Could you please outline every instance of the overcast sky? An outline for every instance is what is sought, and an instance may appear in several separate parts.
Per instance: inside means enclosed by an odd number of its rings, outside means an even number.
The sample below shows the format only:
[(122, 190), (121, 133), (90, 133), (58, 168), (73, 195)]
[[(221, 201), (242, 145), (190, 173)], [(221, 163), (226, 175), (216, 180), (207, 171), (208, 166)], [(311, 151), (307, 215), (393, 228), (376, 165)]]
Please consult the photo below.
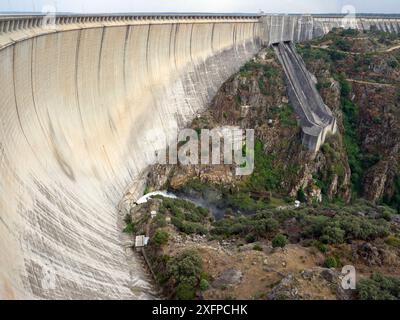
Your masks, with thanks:
[(125, 12), (238, 12), (258, 12), (260, 9), (267, 13), (341, 13), (344, 7), (348, 5), (353, 6), (356, 12), (363, 13), (400, 13), (400, 0), (0, 0), (0, 11), (42, 11), (44, 7), (49, 6), (57, 7), (57, 11), (62, 12), (89, 13), (98, 13), (102, 12), (106, 13)]

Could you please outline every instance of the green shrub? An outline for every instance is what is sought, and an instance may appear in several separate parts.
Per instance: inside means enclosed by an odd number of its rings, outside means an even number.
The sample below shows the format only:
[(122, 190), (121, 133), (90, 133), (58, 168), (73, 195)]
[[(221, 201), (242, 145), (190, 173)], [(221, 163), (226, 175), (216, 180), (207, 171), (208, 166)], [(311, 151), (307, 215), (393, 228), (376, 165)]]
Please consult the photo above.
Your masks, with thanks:
[(176, 257), (173, 258), (168, 261), (167, 266), (168, 273), (179, 283), (184, 283), (192, 285), (193, 287), (197, 285), (200, 275), (202, 271), (202, 259), (196, 251), (192, 250), (185, 250)]
[(392, 57), (392, 58), (387, 61), (389, 62), (387, 62), (390, 67), (394, 69), (395, 69), (399, 67), (399, 63), (396, 58)]
[(346, 57), (347, 56), (343, 53), (338, 51), (332, 50), (334, 51), (330, 51), (329, 53), (331, 60), (335, 62), (341, 60), (345, 59)]
[[(369, 240), (385, 237), (389, 234), (390, 224), (386, 221), (382, 219), (374, 219), (363, 217), (354, 216), (353, 214), (347, 214), (341, 213), (332, 218), (318, 215), (314, 216), (310, 215), (300, 219), (303, 226), (302, 236), (306, 238), (311, 238), (318, 239), (326, 244), (341, 243), (348, 239)], [(357, 211), (358, 207), (354, 205), (353, 211)]]
[(294, 118), (294, 113), (293, 108), (289, 105), (285, 104), (280, 108), (278, 113), (280, 122), (281, 123), (283, 127), (296, 127), (297, 125), (297, 121), (295, 117)]
[(167, 223), (164, 215), (160, 212), (160, 214), (159, 214), (153, 219), (153, 223), (156, 228), (162, 228), (167, 226)]
[(258, 192), (275, 190), (279, 189), (281, 181), (283, 175), (278, 166), (274, 165), (274, 156), (269, 154), (265, 154), (264, 149), (264, 145), (260, 140), (256, 140), (254, 150), (254, 171), (250, 178), (248, 185), (250, 189)]
[(128, 224), (127, 225), (123, 230), (124, 233), (132, 234), (136, 232), (137, 231), (135, 226), (132, 222)]
[(375, 273), (371, 275), (370, 279), (364, 279), (360, 280), (357, 286), (358, 295), (361, 300), (400, 300), (400, 278), (388, 277), (383, 275), (379, 273)]
[(329, 220), (330, 219), (325, 216), (319, 216), (321, 215), (316, 216), (310, 215), (311, 216), (306, 216), (302, 221), (303, 226), (302, 235), (306, 238), (319, 238), (322, 234), (323, 229)]
[(260, 210), (266, 207), (265, 203), (258, 201), (254, 199), (250, 196), (249, 192), (237, 192), (233, 194), (226, 194), (225, 197), (226, 205), (230, 206), (237, 210), (248, 213), (254, 213), (258, 210)]
[(258, 251), (263, 251), (262, 247), (258, 244), (256, 244), (253, 246), (253, 250)]
[(204, 291), (208, 289), (209, 287), (209, 282), (205, 279), (201, 279), (200, 284), (199, 286), (201, 291)]
[(358, 35), (359, 35), (360, 31), (356, 29), (346, 28), (348, 29), (345, 29), (340, 32), (341, 36), (348, 37), (354, 37)]
[(321, 242), (325, 243), (326, 244), (336, 244), (343, 243), (344, 241), (345, 231), (343, 230), (338, 226), (334, 224), (332, 224), (325, 227), (322, 232), (322, 236), (320, 238)]
[(189, 201), (178, 199), (163, 198), (163, 202), (160, 208), (160, 212), (165, 214), (168, 210), (172, 214), (171, 223), (180, 231), (187, 234), (207, 234), (208, 232), (206, 225), (209, 221), (210, 217), (208, 209), (196, 206), (196, 205)]
[(256, 241), (256, 236), (255, 238), (254, 234), (249, 234), (247, 235), (246, 235), (245, 239), (247, 243), (252, 243)]
[(352, 88), (351, 89), (351, 84), (346, 80), (344, 75), (342, 74), (336, 76), (336, 80), (338, 80), (340, 85), (341, 95), (342, 98), (348, 98), (351, 92)]
[(325, 244), (319, 241), (315, 241), (314, 244), (314, 245), (319, 251), (323, 253), (327, 253), (329, 249), (328, 245)]
[(262, 77), (258, 79), (258, 83), (259, 89), (262, 95), (267, 96), (269, 95), (269, 93), (266, 87), (264, 78)]
[(349, 41), (345, 39), (338, 39), (333, 43), (334, 47), (342, 51), (350, 51), (351, 49), (351, 45)]
[(391, 210), (384, 209), (381, 214), (381, 218), (387, 221), (391, 221), (393, 213)]
[(208, 233), (207, 229), (203, 224), (181, 220), (175, 217), (174, 216), (171, 220), (172, 224), (180, 231), (184, 233), (189, 235), (192, 234), (199, 234), (204, 235)]
[(336, 258), (332, 256), (328, 256), (325, 260), (324, 265), (327, 268), (337, 268), (338, 264)]
[(193, 300), (195, 297), (195, 289), (191, 284), (187, 283), (180, 283), (177, 287), (176, 295), (178, 300)]
[(385, 241), (386, 244), (391, 246), (393, 247), (400, 248), (400, 238), (396, 237), (397, 236), (390, 235), (390, 237), (389, 235)]
[(297, 200), (298, 200), (303, 203), (306, 202), (306, 196), (304, 191), (303, 188), (300, 188), (297, 192)]
[(277, 235), (276, 235), (272, 241), (272, 244), (273, 248), (281, 247), (281, 248), (285, 247), (288, 242), (287, 237), (285, 235), (279, 234)]
[(154, 236), (153, 241), (159, 246), (161, 246), (167, 244), (169, 239), (169, 235), (168, 232), (158, 229), (160, 230), (157, 230)]
[(260, 221), (261, 224), (263, 229), (268, 233), (273, 233), (277, 231), (279, 227), (279, 223), (276, 219), (272, 218), (268, 218)]

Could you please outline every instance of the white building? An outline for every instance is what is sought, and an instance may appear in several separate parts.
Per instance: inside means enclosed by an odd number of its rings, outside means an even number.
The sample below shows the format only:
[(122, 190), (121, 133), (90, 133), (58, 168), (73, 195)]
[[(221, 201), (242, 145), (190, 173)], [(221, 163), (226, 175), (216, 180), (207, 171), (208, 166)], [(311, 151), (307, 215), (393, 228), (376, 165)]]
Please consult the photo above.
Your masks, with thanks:
[(144, 247), (147, 246), (149, 239), (149, 238), (144, 235), (140, 235), (135, 237), (135, 247), (138, 251), (139, 250)]

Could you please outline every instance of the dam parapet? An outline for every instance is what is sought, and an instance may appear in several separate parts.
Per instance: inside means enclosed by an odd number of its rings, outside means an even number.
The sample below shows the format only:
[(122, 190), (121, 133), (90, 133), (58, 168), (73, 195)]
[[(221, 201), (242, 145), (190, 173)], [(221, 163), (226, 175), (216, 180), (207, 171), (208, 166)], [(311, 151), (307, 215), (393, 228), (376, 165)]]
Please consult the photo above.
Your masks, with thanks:
[(21, 16), (0, 16), (0, 49), (19, 41), (41, 35), (57, 32), (104, 27), (158, 24), (223, 23), (253, 23), (257, 22), (262, 25), (263, 33), (262, 38), (265, 43), (270, 44), (286, 41), (303, 42), (324, 35), (334, 28), (354, 28), (362, 30), (368, 30), (373, 26), (382, 31), (400, 33), (400, 17), (363, 16), (359, 17), (312, 15), (269, 15), (247, 14), (157, 14), (113, 15), (64, 15), (55, 14), (45, 16), (41, 15)]
[(372, 26), (381, 31), (397, 33), (400, 33), (400, 18), (396, 17), (389, 18), (367, 17), (326, 16), (300, 15), (267, 15), (259, 18), (263, 26), (263, 38), (266, 45), (287, 41), (298, 42), (304, 42), (324, 35), (335, 28), (350, 28), (362, 30), (369, 30)]
[(252, 23), (259, 22), (259, 16), (250, 14), (226, 15), (195, 14), (191, 15), (181, 14), (165, 14), (155, 15), (149, 14), (133, 15), (56, 15), (39, 16), (0, 16), (0, 49), (19, 41), (42, 35), (60, 32), (97, 28), (146, 25), (179, 24), (237, 23)]

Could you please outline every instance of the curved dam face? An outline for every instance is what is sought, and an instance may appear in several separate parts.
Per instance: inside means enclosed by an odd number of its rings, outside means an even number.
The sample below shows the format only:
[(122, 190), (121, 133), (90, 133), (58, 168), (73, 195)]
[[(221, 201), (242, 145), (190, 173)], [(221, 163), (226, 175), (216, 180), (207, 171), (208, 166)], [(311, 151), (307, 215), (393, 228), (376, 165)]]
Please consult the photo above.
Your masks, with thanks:
[(166, 17), (62, 17), (55, 18), (53, 28), (43, 27), (41, 18), (0, 18), (0, 274), (0, 299), (38, 298), (43, 299), (152, 299), (150, 282), (139, 262), (129, 255), (130, 250), (121, 233), (123, 215), (117, 209), (120, 199), (147, 166), (156, 160), (156, 151), (162, 149), (168, 136), (190, 121), (199, 111), (207, 106), (223, 82), (259, 51), (261, 45), (286, 40), (303, 41), (340, 24), (334, 19), (317, 24), (311, 17), (300, 18), (240, 16)]
[(8, 299), (29, 298), (70, 298), (97, 299), (130, 298), (140, 299), (151, 298), (149, 282), (138, 262), (128, 261), (121, 234), (117, 206), (124, 193), (143, 169), (155, 161), (155, 151), (163, 146), (162, 142), (168, 134), (192, 119), (197, 111), (205, 107), (223, 82), (260, 49), (259, 23), (255, 18), (246, 19), (186, 21), (128, 24), (117, 22), (108, 26), (92, 25), (88, 28), (77, 28), (32, 36), (28, 34), (24, 40), (9, 43), (0, 52), (0, 192), (0, 297)]

